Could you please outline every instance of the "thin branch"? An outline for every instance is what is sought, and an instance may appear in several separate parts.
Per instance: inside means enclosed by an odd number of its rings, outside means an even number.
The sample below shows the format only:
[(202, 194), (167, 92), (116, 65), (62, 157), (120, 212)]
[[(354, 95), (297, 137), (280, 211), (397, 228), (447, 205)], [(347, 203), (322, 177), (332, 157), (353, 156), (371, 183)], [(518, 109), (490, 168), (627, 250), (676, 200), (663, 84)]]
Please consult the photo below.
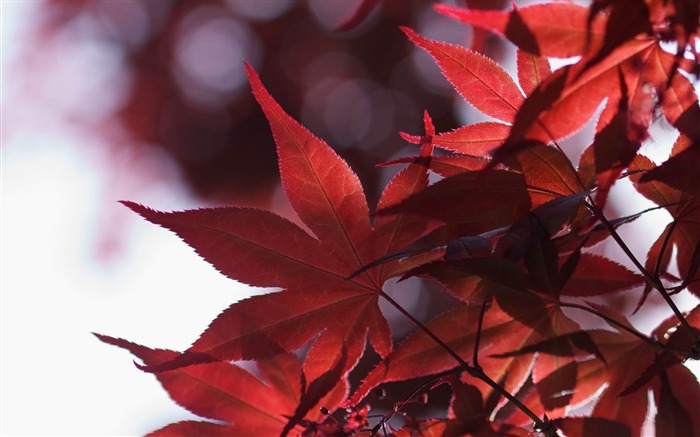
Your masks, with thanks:
[(658, 341), (655, 341), (631, 327), (619, 322), (618, 321), (599, 312), (592, 308), (577, 304), (560, 302), (559, 306), (580, 309), (603, 319), (609, 323), (633, 335), (654, 348), (674, 352), (684, 356), (689, 356), (689, 352), (682, 350), (670, 347)]
[(390, 296), (381, 290), (379, 294), (427, 335), (448, 353), (460, 366), (465, 371), (470, 375), (481, 380), (487, 384), (513, 404), (535, 422), (535, 428), (544, 433), (548, 437), (557, 437), (556, 428), (547, 418), (541, 419), (517, 398), (485, 374), (481, 368), (473, 367), (468, 364), (448, 345), (444, 342), (434, 333), (421, 322), (418, 320)]
[(670, 237), (675, 228), (677, 221), (672, 221), (668, 231), (665, 236), (660, 251), (659, 255), (656, 261), (655, 267), (653, 273), (654, 278), (661, 283), (660, 272), (662, 260), (667, 249), (668, 244), (670, 240)]
[(402, 401), (394, 403), (394, 407), (392, 411), (383, 416), (379, 423), (371, 429), (370, 437), (374, 437), (381, 426), (384, 430), (385, 435), (387, 435), (385, 427), (386, 423), (395, 415), (401, 412), (401, 410), (404, 406), (408, 405), (410, 400), (413, 398), (422, 390), (427, 386), (433, 384), (442, 378), (448, 375), (454, 374), (458, 371), (461, 371), (460, 367), (446, 372), (443, 372), (433, 377), (422, 383), (408, 394)]
[(380, 291), (379, 294), (420, 329), (441, 347), (461, 366), (467, 368), (471, 368), (450, 346), (445, 343), (435, 334), (391, 297), (383, 291)]
[(681, 312), (671, 298), (661, 282), (652, 276), (637, 259), (623, 240), (601, 211), (591, 199), (591, 202), (584, 203), (591, 211), (605, 226), (613, 238), (644, 277), (648, 284), (658, 291), (675, 314), (679, 321), (696, 341), (700, 341), (700, 338), (693, 328), (689, 324)]
[(600, 313), (594, 309), (581, 305), (573, 303), (568, 303), (560, 302), (559, 306), (563, 307), (574, 308), (582, 310), (599, 317), (605, 320), (611, 324), (633, 335), (656, 349), (663, 348), (664, 345), (655, 341), (631, 327), (619, 322), (612, 318)]
[(473, 354), (472, 365), (473, 367), (481, 370), (481, 367), (478, 362), (478, 353), (483, 322), (487, 301), (486, 297), (482, 303), (480, 312), (478, 322), (474, 347)]

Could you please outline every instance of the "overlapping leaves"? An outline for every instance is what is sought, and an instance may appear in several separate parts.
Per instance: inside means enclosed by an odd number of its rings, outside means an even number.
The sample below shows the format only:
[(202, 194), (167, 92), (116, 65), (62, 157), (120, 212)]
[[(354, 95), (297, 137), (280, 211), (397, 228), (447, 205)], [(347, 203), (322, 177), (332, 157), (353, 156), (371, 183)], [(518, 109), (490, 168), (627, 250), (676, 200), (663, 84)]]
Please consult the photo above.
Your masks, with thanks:
[[(324, 143), (287, 115), (264, 89), (256, 74), (249, 68), (249, 74), (255, 95), (269, 120), (277, 144), (282, 182), (291, 204), (312, 235), (295, 224), (270, 212), (244, 208), (221, 208), (170, 213), (162, 213), (131, 203), (126, 204), (149, 220), (175, 232), (225, 275), (251, 285), (267, 287), (283, 287), (283, 291), (247, 299), (234, 304), (217, 317), (191, 348), (171, 361), (146, 368), (151, 371), (162, 371), (196, 363), (242, 359), (268, 359), (280, 353), (293, 351), (317, 336), (304, 363), (306, 376), (313, 380), (335, 365), (340, 357), (339, 345), (345, 345), (347, 356), (343, 374), (353, 367), (364, 350), (366, 336), (380, 355), (385, 356), (391, 351), (390, 330), (377, 304), (383, 281), (407, 268), (397, 262), (346, 281), (348, 276), (363, 265), (405, 245), (421, 235), (427, 225), (426, 220), (398, 216), (378, 219), (374, 229), (370, 224), (368, 208), (359, 180), (343, 160)], [(387, 187), (378, 205), (391, 205), (427, 185), (427, 173), (424, 164), (414, 164), (399, 174)], [(430, 157), (431, 146), (428, 141), (423, 148), (423, 156)]]
[[(258, 361), (256, 367), (265, 380), (265, 383), (237, 365), (221, 362), (195, 365), (157, 374), (159, 380), (173, 400), (197, 415), (220, 422), (192, 421), (178, 422), (148, 434), (153, 437), (160, 436), (209, 435), (213, 436), (246, 435), (252, 430), (261, 435), (279, 435), (288, 424), (290, 418), (296, 413), (307, 420), (320, 421), (322, 417), (319, 408), (312, 408), (316, 404), (332, 409), (346, 397), (346, 384), (342, 382), (334, 387), (331, 392), (322, 393), (300, 412), (298, 407), (302, 399), (313, 393), (306, 388), (300, 360), (292, 354), (281, 354), (270, 360)], [(128, 350), (149, 366), (170, 360), (179, 355), (173, 351), (147, 348), (121, 339), (98, 335), (99, 340)]]
[(439, 12), (468, 24), (494, 32), (507, 38), (524, 51), (533, 55), (557, 57), (582, 57), (576, 64), (563, 68), (546, 78), (533, 90), (512, 122), (513, 127), (503, 145), (494, 152), (497, 162), (526, 147), (534, 140), (546, 143), (564, 138), (577, 131), (590, 117), (605, 99), (605, 107), (598, 121), (595, 154), (596, 171), (601, 195), (600, 204), (605, 204), (605, 195), (622, 171), (632, 161), (657, 108), (669, 122), (692, 137), (697, 138), (700, 112), (697, 98), (688, 79), (678, 69), (693, 70), (692, 62), (664, 51), (660, 43), (669, 37), (664, 27), (665, 20), (685, 24), (670, 31), (687, 41), (697, 34), (697, 22), (690, 24), (697, 15), (698, 2), (673, 2), (672, 6), (662, 6), (662, 2), (626, 1), (598, 2), (590, 9), (572, 4), (558, 3), (531, 6), (511, 11), (482, 11), (443, 6), (435, 7)]
[[(329, 146), (284, 112), (249, 66), (248, 75), (255, 96), (269, 122), (276, 143), (283, 188), (297, 217), (286, 218), (259, 209), (232, 207), (165, 213), (130, 202), (124, 203), (145, 218), (174, 232), (224, 275), (250, 285), (282, 290), (239, 301), (223, 311), (184, 353), (151, 349), (109, 336), (99, 339), (130, 351), (144, 362), (140, 367), (155, 374), (176, 401), (198, 415), (223, 422), (181, 422), (157, 431), (155, 435), (236, 435), (254, 430), (257, 434), (351, 435), (366, 423), (364, 414), (354, 427), (341, 427), (335, 418), (320, 416), (317, 407), (357, 406), (377, 385), (439, 375), (451, 387), (452, 397), (447, 417), (424, 420), (408, 417), (399, 435), (527, 435), (533, 414), (570, 435), (640, 435), (651, 392), (658, 409), (654, 423), (658, 434), (679, 435), (700, 430), (693, 408), (700, 400), (699, 384), (681, 362), (700, 356), (699, 310), (662, 322), (650, 338), (638, 332), (621, 313), (593, 302), (571, 303), (576, 298), (600, 297), (647, 285), (643, 298), (652, 288), (673, 294), (687, 289), (700, 296), (700, 212), (696, 175), (700, 137), (700, 108), (687, 73), (697, 68), (697, 56), (684, 56), (685, 45), (697, 36), (698, 1), (597, 0), (588, 8), (562, 2), (503, 11), (436, 6), (440, 13), (507, 38), (517, 45), (517, 82), (496, 63), (476, 51), (427, 39), (407, 27), (402, 29), (414, 44), (430, 53), (459, 94), (477, 109), (498, 121), (480, 122), (437, 135), (426, 112), (423, 136), (402, 135), (421, 146), (419, 156), (391, 161), (409, 164), (387, 184), (373, 217), (357, 176)], [(595, 224), (609, 192), (621, 176), (628, 176), (638, 191), (673, 217), (650, 249), (640, 274), (586, 249), (638, 215)], [(381, 288), (387, 279), (414, 276), (436, 281), (454, 298), (453, 306), (393, 347), (389, 325), (377, 303), (382, 297), (397, 305)], [(681, 133), (669, 159), (659, 167), (638, 152), (658, 114)], [(575, 167), (556, 142), (577, 132), (599, 108), (595, 137)], [(381, 358), (347, 400), (346, 378), (364, 353), (367, 342)], [(583, 329), (566, 307), (588, 312), (615, 330)], [(599, 394), (590, 418), (567, 417), (569, 408)], [(577, 62), (552, 73), (547, 57), (581, 57)], [(345, 26), (352, 27), (380, 3), (366, 0)], [(264, 382), (231, 363), (235, 360), (255, 360)], [(678, 53), (667, 53), (660, 44), (668, 39), (679, 42)], [(290, 353), (309, 345), (303, 363)], [(510, 392), (525, 408), (499, 397)], [(449, 155), (433, 156), (433, 146), (448, 150)], [(429, 169), (443, 178), (429, 185)]]

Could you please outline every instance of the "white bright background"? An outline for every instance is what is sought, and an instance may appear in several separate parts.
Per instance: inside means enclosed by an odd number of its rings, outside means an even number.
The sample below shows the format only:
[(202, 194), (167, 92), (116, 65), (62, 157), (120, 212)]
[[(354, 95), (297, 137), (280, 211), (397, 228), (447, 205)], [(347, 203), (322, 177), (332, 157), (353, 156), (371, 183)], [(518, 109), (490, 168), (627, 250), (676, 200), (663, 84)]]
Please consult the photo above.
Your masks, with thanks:
[(195, 418), (170, 400), (154, 378), (136, 369), (128, 352), (99, 342), (90, 332), (121, 337), (153, 347), (185, 349), (219, 312), (235, 301), (251, 294), (251, 290), (220, 275), (170, 232), (147, 223), (116, 202), (126, 198), (166, 210), (202, 206), (202, 202), (182, 196), (176, 172), (166, 169), (146, 178), (137, 171), (160, 157), (126, 151), (117, 153), (61, 115), (70, 112), (74, 117), (95, 118), (108, 112), (120, 97), (109, 93), (118, 77), (114, 77), (103, 48), (87, 43), (73, 47), (64, 61), (36, 56), (30, 69), (53, 68), (51, 84), (34, 83), (17, 68), (23, 58), (24, 40), (31, 33), (38, 2), (2, 0), (2, 138), (1, 333), (2, 375), (0, 427), (3, 435), (141, 435), (177, 420)]
[[(22, 65), (26, 39), (32, 34), (37, 2), (0, 0), (2, 17), (2, 161), (0, 283), (2, 377), (0, 427), (2, 435), (141, 435), (175, 421), (194, 417), (168, 399), (153, 376), (142, 373), (133, 366), (128, 352), (103, 344), (90, 334), (95, 331), (156, 347), (184, 350), (219, 312), (237, 300), (257, 292), (223, 277), (168, 231), (149, 224), (116, 202), (121, 199), (134, 200), (156, 208), (172, 210), (204, 206), (201, 201), (182, 195), (176, 170), (160, 167), (159, 172), (143, 176), (161, 157), (143, 152), (117, 151), (100, 143), (102, 136), (89, 134), (84, 125), (111, 126), (100, 119), (120, 104), (118, 57), (109, 56), (108, 48), (88, 42), (70, 46), (70, 57), (33, 56), (32, 65)], [(45, 83), (23, 73), (51, 68), (51, 81)], [(665, 220), (663, 211), (639, 220)], [(685, 307), (695, 305), (695, 299), (685, 301)]]

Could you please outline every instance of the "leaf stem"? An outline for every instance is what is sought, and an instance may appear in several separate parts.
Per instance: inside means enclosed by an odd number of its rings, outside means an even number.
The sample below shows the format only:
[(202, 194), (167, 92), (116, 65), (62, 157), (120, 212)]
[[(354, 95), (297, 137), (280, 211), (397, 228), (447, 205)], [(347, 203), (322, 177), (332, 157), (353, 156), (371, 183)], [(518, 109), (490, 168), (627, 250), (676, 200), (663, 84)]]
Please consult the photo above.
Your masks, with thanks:
[(541, 419), (518, 399), (496, 382), (486, 375), (480, 367), (475, 367), (471, 366), (466, 362), (448, 345), (443, 341), (425, 325), (417, 319), (390, 296), (381, 290), (379, 294), (441, 347), (470, 375), (481, 380), (489, 385), (497, 392), (503, 396), (529, 417), (535, 424), (535, 428), (544, 433), (548, 437), (557, 437), (556, 429), (548, 419)]
[(681, 312), (675, 304), (661, 282), (652, 276), (637, 259), (629, 248), (619, 235), (612, 224), (608, 221), (604, 214), (595, 204), (589, 196), (590, 202), (585, 202), (586, 205), (597, 218), (602, 222), (618, 245), (624, 252), (644, 277), (648, 284), (658, 291), (675, 314), (679, 321), (696, 341), (700, 341), (700, 338), (693, 328), (689, 324)]
[(670, 240), (671, 235), (674, 230), (676, 226), (676, 221), (674, 220), (670, 225), (668, 230), (665, 236), (664, 235), (664, 240), (657, 259), (653, 273), (652, 272), (653, 276), (657, 281), (661, 282), (660, 275), (660, 271), (663, 258), (667, 249), (668, 244)]
[[(429, 385), (434, 384), (442, 378), (448, 375), (454, 374), (460, 371), (458, 367), (449, 371), (436, 375), (422, 383), (408, 394), (403, 400), (404, 401), (396, 402), (392, 411), (383, 416), (379, 423), (372, 428), (370, 435), (370, 437), (374, 437), (379, 428), (384, 428), (386, 423), (395, 415), (401, 413), (401, 409), (405, 406), (422, 390)], [(389, 434), (384, 431), (386, 436)]]
[(483, 320), (488, 299), (485, 298), (481, 306), (478, 323), (473, 353), (472, 366), (478, 369), (482, 369), (478, 362), (478, 354), (479, 346), (482, 330)]
[(690, 358), (691, 354), (687, 350), (683, 350), (671, 347), (658, 341), (655, 341), (631, 327), (624, 324), (595, 310), (596, 309), (573, 303), (568, 303), (560, 302), (559, 306), (579, 309), (599, 317), (616, 326), (617, 327), (626, 331), (648, 344), (654, 348), (676, 353)]
[(609, 323), (633, 335), (656, 349), (664, 348), (664, 345), (651, 339), (633, 328), (624, 324), (593, 309), (585, 306), (573, 303), (568, 303), (560, 302), (559, 306), (563, 307), (574, 308), (582, 310), (599, 317), (605, 320)]

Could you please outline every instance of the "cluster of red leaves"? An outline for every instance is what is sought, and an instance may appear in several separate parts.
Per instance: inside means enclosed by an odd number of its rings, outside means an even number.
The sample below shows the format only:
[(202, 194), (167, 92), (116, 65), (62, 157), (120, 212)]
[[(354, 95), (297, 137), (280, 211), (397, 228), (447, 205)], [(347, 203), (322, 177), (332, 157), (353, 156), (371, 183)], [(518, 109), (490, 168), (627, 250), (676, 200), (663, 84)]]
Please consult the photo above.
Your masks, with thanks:
[[(280, 287), (280, 291), (239, 301), (222, 312), (189, 349), (181, 353), (146, 348), (121, 339), (99, 336), (101, 340), (125, 348), (144, 361), (140, 368), (155, 374), (174, 400), (198, 415), (220, 422), (178, 422), (152, 435), (266, 435), (343, 436), (381, 433), (399, 435), (531, 435), (534, 415), (542, 419), (534, 423), (573, 436), (639, 436), (653, 395), (657, 435), (700, 435), (700, 385), (682, 361), (700, 357), (700, 308), (661, 322), (650, 337), (638, 332), (620, 311), (585, 300), (631, 289), (700, 295), (700, 205), (696, 172), (700, 166), (700, 107), (689, 77), (697, 71), (698, 1), (597, 0), (588, 8), (566, 3), (535, 5), (507, 12), (436, 6), (438, 12), (505, 37), (517, 45), (517, 83), (495, 62), (472, 50), (427, 39), (408, 28), (402, 29), (414, 44), (430, 53), (454, 87), (472, 106), (498, 121), (478, 123), (437, 135), (426, 112), (424, 135), (403, 137), (421, 145), (419, 156), (398, 160), (409, 164), (389, 182), (372, 214), (357, 176), (331, 148), (284, 112), (248, 67), (253, 92), (269, 122), (276, 142), (282, 185), (298, 218), (296, 223), (264, 210), (232, 207), (165, 213), (126, 201), (126, 205), (150, 221), (176, 233), (225, 276), (257, 287)], [(601, 214), (611, 187), (627, 176), (640, 194), (668, 211), (672, 218), (635, 272), (589, 250), (635, 216), (609, 221)], [(394, 430), (382, 419), (371, 428), (361, 402), (381, 384), (433, 376), (449, 386), (453, 398), (444, 418), (421, 419), (406, 415), (402, 429)], [(397, 345), (392, 344), (390, 326), (377, 305), (381, 297), (411, 318), (382, 288), (387, 279), (414, 277), (437, 281), (455, 299), (453, 308), (426, 323)], [(679, 134), (669, 159), (658, 166), (638, 152), (652, 122), (664, 118)], [(580, 130), (601, 106), (593, 140), (575, 167), (556, 142)], [(381, 359), (357, 387), (350, 387), (346, 379), (370, 344)], [(613, 329), (583, 329), (564, 307), (593, 313)], [(547, 57), (580, 57), (577, 62), (552, 73)], [(265, 382), (229, 362), (254, 359)], [(577, 417), (575, 407), (594, 398), (594, 405), (587, 417)], [(675, 40), (678, 53), (667, 53), (660, 43)], [(302, 362), (291, 353), (310, 344)], [(429, 185), (429, 171), (442, 177)]]

